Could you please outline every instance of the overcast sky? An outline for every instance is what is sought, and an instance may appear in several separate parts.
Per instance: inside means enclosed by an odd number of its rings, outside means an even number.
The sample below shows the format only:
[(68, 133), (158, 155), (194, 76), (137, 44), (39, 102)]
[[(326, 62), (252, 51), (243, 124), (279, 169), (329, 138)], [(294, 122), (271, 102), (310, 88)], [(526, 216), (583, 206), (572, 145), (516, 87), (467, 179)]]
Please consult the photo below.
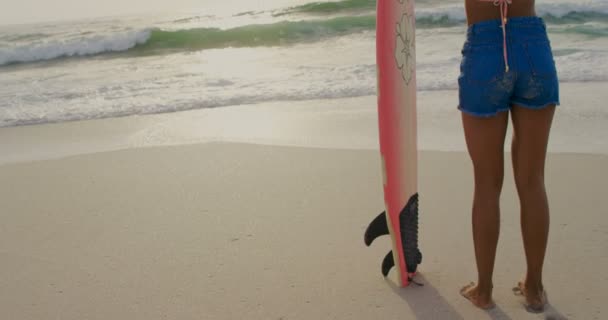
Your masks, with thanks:
[(189, 9), (209, 10), (213, 12), (229, 10), (231, 11), (250, 10), (258, 8), (266, 8), (298, 3), (305, 3), (305, 0), (95, 0), (0, 0), (0, 24), (12, 24), (64, 20), (72, 20), (93, 17), (168, 11), (172, 12)]
[(192, 7), (201, 7), (209, 3), (225, 1), (193, 0), (98, 0), (94, 1), (90, 0), (0, 0), (0, 24), (9, 24), (74, 19), (78, 19), (92, 17), (117, 15), (137, 13), (155, 12), (169, 10), (177, 10)]

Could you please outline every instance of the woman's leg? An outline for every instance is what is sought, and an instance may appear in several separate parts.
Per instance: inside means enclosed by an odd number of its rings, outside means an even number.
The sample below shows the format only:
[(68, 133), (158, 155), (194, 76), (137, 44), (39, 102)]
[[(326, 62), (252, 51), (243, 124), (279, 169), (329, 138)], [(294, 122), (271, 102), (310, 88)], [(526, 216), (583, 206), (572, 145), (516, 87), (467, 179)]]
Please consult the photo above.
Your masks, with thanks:
[(549, 209), (544, 180), (545, 161), (550, 130), (555, 109), (555, 105), (537, 110), (513, 106), (512, 111), (512, 118), (514, 129), (512, 148), (512, 159), (516, 186), (520, 200), (521, 216), (521, 227), (527, 263), (527, 271), (524, 283), (519, 286), (526, 299), (527, 305), (536, 311), (542, 310), (546, 301), (542, 280), (542, 272), (547, 243), (549, 228)]
[(461, 293), (478, 307), (485, 308), (493, 308), (492, 293), (492, 277), (499, 233), (500, 217), (499, 201), (502, 188), (504, 173), (504, 143), (508, 122), (508, 112), (501, 112), (497, 115), (489, 118), (476, 117), (462, 112), (463, 124), (468, 151), (473, 164), (475, 185), (472, 214), (473, 234), (475, 252), (478, 274), (478, 284), (471, 284), (462, 288)]

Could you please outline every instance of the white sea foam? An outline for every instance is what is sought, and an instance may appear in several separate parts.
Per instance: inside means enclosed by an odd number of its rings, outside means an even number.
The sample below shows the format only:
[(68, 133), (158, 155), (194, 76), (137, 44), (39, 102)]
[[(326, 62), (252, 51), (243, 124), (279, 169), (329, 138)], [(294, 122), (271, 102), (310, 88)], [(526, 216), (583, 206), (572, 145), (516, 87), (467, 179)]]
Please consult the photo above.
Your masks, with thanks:
[(107, 35), (86, 36), (75, 39), (37, 41), (30, 44), (13, 47), (0, 47), (0, 66), (13, 63), (32, 62), (48, 60), (65, 57), (76, 57), (99, 54), (100, 53), (125, 51), (134, 47), (139, 44), (145, 43), (150, 38), (150, 30), (141, 30), (138, 31), (118, 33)]
[[(149, 58), (131, 56), (127, 59), (87, 59), (69, 60), (65, 63), (0, 67), (0, 126), (6, 126), (147, 114), (281, 101), (325, 100), (351, 97), (372, 96), (376, 94), (375, 38), (373, 28), (317, 41), (311, 39), (286, 46), (228, 49), (195, 50)], [(27, 62), (74, 56), (83, 56), (128, 50), (139, 44), (156, 41), (153, 31), (141, 26), (156, 26), (148, 20), (136, 25), (114, 21), (110, 23), (91, 23), (91, 30), (86, 29), (87, 23), (76, 29), (70, 25), (23, 30), (13, 38), (0, 34), (0, 64)], [(418, 8), (418, 16), (427, 19), (437, 19), (437, 26), (443, 25), (446, 16), (449, 21), (444, 27), (420, 29), (417, 40), (417, 83), (419, 91), (424, 92), (457, 89), (461, 47), (466, 26), (451, 22), (465, 20), (462, 4), (458, 3)], [(569, 33), (572, 24), (551, 24), (549, 29), (561, 82), (608, 82), (608, 55), (606, 37)], [(569, 2), (549, 3), (541, 2), (536, 6), (539, 13), (559, 18), (574, 12), (601, 14), (608, 13), (608, 1), (584, 3)], [(607, 27), (605, 22), (597, 20), (591, 23), (574, 25), (590, 27)], [(157, 38), (162, 45), (176, 34), (161, 34)], [(5, 45), (18, 38), (19, 45)], [(191, 35), (187, 32), (178, 35)]]

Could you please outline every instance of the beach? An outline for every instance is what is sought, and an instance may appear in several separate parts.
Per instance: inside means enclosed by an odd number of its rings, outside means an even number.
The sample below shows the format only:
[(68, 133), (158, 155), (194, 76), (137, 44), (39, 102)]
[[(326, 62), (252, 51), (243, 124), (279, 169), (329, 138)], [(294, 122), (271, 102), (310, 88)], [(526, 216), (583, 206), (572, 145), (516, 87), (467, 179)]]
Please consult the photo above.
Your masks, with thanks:
[(560, 82), (560, 96), (548, 148), (546, 181), (551, 211), (551, 225), (544, 277), (550, 305), (543, 314), (529, 314), (511, 289), (525, 276), (525, 259), (519, 224), (519, 208), (510, 161), (511, 125), (505, 143), (505, 180), (501, 202), (501, 232), (494, 275), (495, 310), (478, 310), (458, 292), (476, 278), (471, 225), (473, 174), (465, 143), (458, 103), (458, 79), (467, 27), (462, 0), (416, 1), (416, 77), (420, 210), (419, 243), (423, 258), (415, 280), (424, 286), (397, 287), (395, 269), (384, 279), (380, 263), (391, 247), (388, 236), (378, 239), (368, 249), (362, 238), (367, 225), (384, 209), (377, 117), (376, 4), (374, 0), (344, 0), (313, 2), (306, 0), (272, 0), (248, 3), (212, 0), (79, 4), (61, 0), (25, 10), (26, 2), (7, 5), (0, 20), (0, 320), (75, 319), (261, 319), (573, 319), (607, 319), (608, 259), (608, 206), (604, 200), (608, 183), (608, 110), (608, 2), (604, 0), (537, 0), (536, 12), (546, 23)]
[[(417, 280), (425, 285), (396, 288), (394, 270), (385, 281), (380, 272), (380, 261), (390, 247), (388, 238), (379, 239), (368, 249), (363, 242), (363, 232), (371, 219), (384, 210), (379, 154), (377, 150), (375, 106), (359, 104), (375, 97), (351, 100), (348, 106), (323, 115), (313, 101), (292, 105), (289, 119), (280, 106), (262, 105), (255, 110), (266, 120), (265, 131), (244, 125), (247, 118), (198, 131), (192, 127), (227, 119), (246, 108), (191, 112), (82, 121), (0, 129), (1, 144), (8, 147), (0, 167), (0, 231), (0, 319), (362, 319), (374, 317), (389, 319), (523, 319), (603, 319), (608, 311), (603, 303), (608, 280), (601, 270), (608, 268), (605, 195), (608, 155), (550, 151), (547, 164), (547, 183), (552, 215), (545, 279), (551, 306), (544, 315), (528, 314), (511, 290), (526, 270), (519, 225), (518, 203), (508, 162), (502, 202), (502, 226), (495, 272), (495, 297), (498, 308), (488, 313), (475, 309), (457, 291), (475, 277), (470, 217), (472, 190), (472, 167), (464, 150), (430, 150), (424, 132), (434, 125), (433, 118), (420, 119), (421, 134), (420, 171), (420, 246), (424, 257)], [(568, 110), (574, 103), (566, 96), (556, 115), (555, 137), (568, 133)], [(428, 100), (421, 99), (420, 108), (443, 99), (439, 93)], [(448, 113), (458, 127), (459, 113), (455, 108)], [(239, 136), (239, 128), (254, 133)]]
[[(518, 224), (518, 207), (511, 177), (507, 178), (503, 197), (502, 230), (495, 273), (495, 297), (498, 308), (488, 314), (475, 308), (458, 294), (458, 288), (475, 277), (469, 210), (472, 185), (467, 156), (460, 152), (421, 152), (421, 180), (420, 244), (424, 257), (417, 280), (425, 285), (398, 289), (392, 272), (387, 281), (380, 275), (380, 261), (390, 246), (387, 238), (376, 241), (370, 249), (364, 246), (362, 237), (365, 226), (382, 208), (381, 180), (377, 152), (217, 143), (196, 145), (126, 150), (0, 167), (2, 203), (0, 314), (5, 319), (362, 319), (374, 317), (390, 319), (539, 319), (543, 317), (527, 313), (510, 290), (526, 271)], [(551, 154), (548, 163), (548, 191), (551, 197), (552, 223), (545, 278), (551, 306), (547, 314), (557, 314), (570, 319), (603, 319), (607, 311), (603, 303), (607, 279), (602, 272), (608, 265), (605, 244), (608, 239), (604, 205), (607, 157), (575, 154)]]

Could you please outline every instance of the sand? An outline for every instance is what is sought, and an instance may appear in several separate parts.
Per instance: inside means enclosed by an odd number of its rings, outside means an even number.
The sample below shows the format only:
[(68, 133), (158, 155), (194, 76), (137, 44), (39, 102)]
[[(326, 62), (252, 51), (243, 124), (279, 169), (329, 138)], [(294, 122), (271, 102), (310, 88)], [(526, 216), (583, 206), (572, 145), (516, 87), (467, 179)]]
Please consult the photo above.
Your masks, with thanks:
[(495, 273), (495, 297), (498, 308), (489, 313), (475, 309), (457, 291), (475, 277), (470, 215), (472, 191), (472, 168), (466, 156), (455, 91), (420, 92), (419, 97), (420, 195), (420, 245), (424, 256), (418, 279), (425, 287), (396, 288), (394, 271), (386, 280), (380, 274), (380, 262), (391, 246), (387, 237), (381, 238), (368, 249), (362, 241), (366, 225), (383, 209), (375, 97), (263, 104), (163, 114), (0, 129), (0, 319), (11, 319), (357, 319), (607, 319), (608, 259), (608, 206), (605, 201), (608, 184), (608, 139), (604, 139), (606, 121), (596, 112), (608, 98), (605, 84), (563, 84), (562, 104), (556, 114), (547, 166), (547, 180), (552, 216), (545, 280), (551, 306), (545, 314), (529, 315), (511, 289), (523, 276), (525, 265), (519, 226), (518, 203), (508, 162), (502, 204), (502, 227)]
[(472, 184), (470, 163), (465, 153), (424, 151), (420, 155), (421, 210), (420, 245), (424, 256), (418, 280), (426, 286), (397, 289), (393, 271), (386, 280), (380, 274), (380, 261), (389, 248), (388, 238), (379, 239), (368, 249), (363, 242), (364, 228), (383, 209), (379, 156), (376, 150), (270, 146), (226, 142), (140, 148), (79, 155), (57, 159), (3, 164), (0, 171), (0, 319), (382, 319), (605, 319), (608, 315), (606, 301), (608, 258), (608, 239), (606, 195), (608, 156), (551, 153), (548, 160), (547, 179), (552, 218), (545, 278), (551, 306), (546, 314), (529, 315), (510, 290), (526, 270), (519, 229), (518, 206), (511, 176), (507, 175), (503, 197), (502, 228), (495, 274), (495, 297), (498, 308), (489, 313), (475, 309), (457, 291), (475, 277), (470, 219)]

